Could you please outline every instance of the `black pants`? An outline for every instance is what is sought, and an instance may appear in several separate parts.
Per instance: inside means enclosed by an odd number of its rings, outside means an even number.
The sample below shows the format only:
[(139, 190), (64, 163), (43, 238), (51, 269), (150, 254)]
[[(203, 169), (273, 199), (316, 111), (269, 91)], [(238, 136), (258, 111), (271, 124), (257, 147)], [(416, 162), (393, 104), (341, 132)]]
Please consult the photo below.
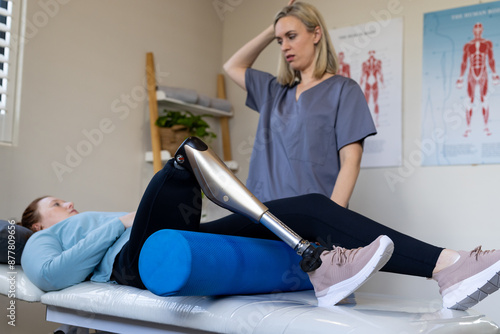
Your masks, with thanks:
[[(138, 259), (143, 244), (151, 234), (162, 229), (171, 229), (184, 230), (267, 239), (279, 239), (263, 225), (255, 223), (240, 215), (233, 214), (211, 222), (200, 224), (201, 212), (201, 199), (200, 188), (194, 176), (188, 171), (175, 168), (171, 159), (152, 179), (143, 196), (137, 211), (130, 238), (115, 259), (112, 278), (119, 283), (145, 289), (138, 272)], [(328, 247), (333, 245), (349, 248), (355, 248), (368, 245), (380, 235), (387, 235), (393, 240), (395, 247), (393, 255), (382, 271), (425, 277), (431, 277), (438, 258), (443, 248), (437, 247), (423, 242), (394, 230), (338, 205), (325, 196), (318, 194), (309, 194), (300, 196), (276, 200), (265, 203), (269, 211), (302, 237), (312, 242), (317, 242)]]

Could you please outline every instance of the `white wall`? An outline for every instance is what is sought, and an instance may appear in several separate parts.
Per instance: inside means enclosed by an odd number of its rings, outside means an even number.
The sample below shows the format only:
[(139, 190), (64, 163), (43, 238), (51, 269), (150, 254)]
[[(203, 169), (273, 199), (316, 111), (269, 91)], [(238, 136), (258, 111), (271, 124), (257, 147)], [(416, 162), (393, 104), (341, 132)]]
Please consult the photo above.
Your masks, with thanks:
[[(437, 245), (450, 248), (470, 250), (480, 244), (486, 249), (500, 247), (498, 235), (500, 228), (497, 222), (496, 205), (500, 197), (498, 165), (423, 167), (413, 164), (409, 154), (420, 149), (417, 145), (420, 135), (423, 13), (476, 4), (478, 1), (462, 0), (444, 0), (440, 1), (422, 0), (356, 0), (345, 2), (326, 0), (309, 0), (321, 10), (330, 29), (361, 24), (377, 20), (373, 12), (378, 13), (395, 7), (402, 10), (391, 17), (402, 17), (404, 22), (403, 117), (403, 158), (405, 165), (400, 168), (382, 168), (362, 170), (351, 204), (352, 209), (403, 232)], [(287, 2), (275, 0), (241, 1), (227, 12), (224, 24), (223, 56), (225, 60), (238, 48), (270, 24), (274, 15)], [(236, 115), (231, 124), (234, 157), (241, 163), (240, 178), (246, 179), (248, 172), (248, 163), (257, 121), (257, 114), (245, 106), (245, 93), (232, 83), (228, 88), (228, 97), (235, 106)], [(380, 273), (364, 286), (362, 290), (423, 298), (434, 304), (442, 302), (435, 281), (399, 275)], [(270, 45), (253, 67), (275, 73), (279, 51), (277, 46)], [(500, 323), (500, 295), (493, 295), (474, 308)], [(403, 181), (392, 187), (386, 179), (387, 172), (402, 176)]]

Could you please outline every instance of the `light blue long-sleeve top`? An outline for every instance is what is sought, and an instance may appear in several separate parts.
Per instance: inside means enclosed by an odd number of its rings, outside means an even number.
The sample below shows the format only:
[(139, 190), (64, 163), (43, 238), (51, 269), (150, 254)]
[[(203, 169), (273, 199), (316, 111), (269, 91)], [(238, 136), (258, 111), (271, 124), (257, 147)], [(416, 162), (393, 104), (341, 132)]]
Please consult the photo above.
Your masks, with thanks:
[(90, 276), (92, 281), (99, 282), (106, 282), (110, 281), (114, 260), (116, 256), (129, 238), (131, 228), (126, 229), (119, 218), (128, 213), (122, 212), (84, 212), (68, 218), (44, 230), (34, 233), (29, 239), (24, 249), (21, 260), (22, 268), (27, 276), (36, 286), (45, 291), (59, 290), (82, 282)]

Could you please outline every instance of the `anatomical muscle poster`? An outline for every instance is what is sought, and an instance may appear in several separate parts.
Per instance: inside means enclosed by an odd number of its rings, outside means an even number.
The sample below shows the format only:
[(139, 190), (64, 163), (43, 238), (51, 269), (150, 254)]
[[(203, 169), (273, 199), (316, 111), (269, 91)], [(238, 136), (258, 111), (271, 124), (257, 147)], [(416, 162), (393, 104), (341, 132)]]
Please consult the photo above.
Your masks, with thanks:
[(400, 166), (402, 159), (402, 54), (403, 22), (401, 18), (374, 20), (360, 25), (336, 29), (329, 31), (338, 56), (339, 66), (338, 74), (352, 78), (360, 85), (371, 112), (373, 120), (377, 129), (377, 135), (365, 139), (363, 156), (361, 164), (362, 167), (383, 167)]
[(424, 14), (423, 57), (422, 100), (422, 165), (448, 165), (500, 163), (500, 80), (497, 69), (500, 58), (500, 2), (493, 2), (429, 13)]

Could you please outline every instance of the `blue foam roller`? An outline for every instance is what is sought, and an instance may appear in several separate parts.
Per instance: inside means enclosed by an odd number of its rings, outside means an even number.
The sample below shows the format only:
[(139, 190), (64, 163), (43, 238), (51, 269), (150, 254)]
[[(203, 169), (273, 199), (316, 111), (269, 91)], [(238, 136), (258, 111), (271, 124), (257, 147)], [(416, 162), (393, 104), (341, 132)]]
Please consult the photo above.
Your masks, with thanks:
[(163, 296), (176, 295), (208, 295), (212, 296), (238, 294), (247, 294), (294, 291), (313, 289), (308, 277), (300, 268), (299, 263), (301, 259), (291, 248), (281, 241), (259, 239), (186, 231), (172, 230), (161, 230), (151, 235), (144, 244), (139, 258), (139, 271), (142, 280), (147, 289), (157, 295)]

